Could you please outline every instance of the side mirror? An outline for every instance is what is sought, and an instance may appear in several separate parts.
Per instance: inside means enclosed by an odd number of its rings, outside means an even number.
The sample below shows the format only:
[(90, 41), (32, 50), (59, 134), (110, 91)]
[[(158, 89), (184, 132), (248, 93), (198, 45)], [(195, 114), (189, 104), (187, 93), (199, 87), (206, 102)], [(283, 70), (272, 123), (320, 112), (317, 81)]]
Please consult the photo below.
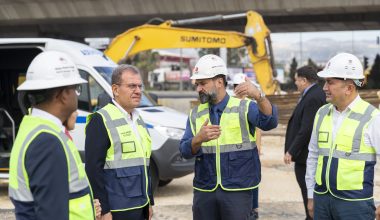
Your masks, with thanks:
[(112, 98), (106, 93), (104, 92), (98, 95), (98, 103), (97, 105), (98, 109), (102, 108), (106, 105), (112, 101)]
[(149, 95), (157, 104), (158, 102), (158, 98), (157, 94), (151, 93), (149, 93)]

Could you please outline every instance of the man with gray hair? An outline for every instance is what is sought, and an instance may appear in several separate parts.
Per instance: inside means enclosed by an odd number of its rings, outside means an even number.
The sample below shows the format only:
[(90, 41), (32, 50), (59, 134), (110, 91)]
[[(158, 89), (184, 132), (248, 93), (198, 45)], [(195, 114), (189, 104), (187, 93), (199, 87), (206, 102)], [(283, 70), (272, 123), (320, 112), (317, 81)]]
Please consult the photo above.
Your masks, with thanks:
[(133, 66), (123, 64), (114, 69), (112, 76), (112, 86), (113, 98), (111, 102), (95, 113), (89, 115), (87, 119), (85, 147), (86, 165), (86, 171), (92, 187), (95, 198), (99, 199), (102, 207), (102, 211), (103, 219), (133, 219), (138, 220), (151, 219), (153, 212), (152, 208), (153, 202), (149, 170), (149, 164), (151, 152), (151, 139), (144, 122), (135, 108), (139, 106), (141, 98), (142, 86), (142, 81), (138, 69)]

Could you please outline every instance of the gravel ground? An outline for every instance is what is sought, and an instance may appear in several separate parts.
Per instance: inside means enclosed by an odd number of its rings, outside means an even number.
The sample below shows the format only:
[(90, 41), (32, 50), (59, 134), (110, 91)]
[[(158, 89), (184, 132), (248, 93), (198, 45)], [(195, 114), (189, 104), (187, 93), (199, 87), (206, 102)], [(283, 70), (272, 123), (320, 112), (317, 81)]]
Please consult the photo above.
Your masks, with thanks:
[[(292, 165), (288, 166), (284, 165), (282, 160), (283, 156), (283, 148), (284, 138), (282, 134), (284, 128), (280, 127), (272, 132), (264, 133), (263, 138), (263, 148), (261, 157), (262, 165), (262, 181), (259, 188), (260, 219), (265, 220), (271, 220), (284, 219), (295, 220), (304, 219), (304, 210), (303, 208), (301, 194), (296, 181)], [(193, 174), (174, 180), (167, 186), (159, 188), (155, 195), (154, 220), (188, 220), (192, 219), (192, 213), (191, 209), (193, 194), (192, 184)], [(7, 196), (7, 182), (0, 182), (0, 220), (7, 219), (14, 220), (13, 207)], [(380, 185), (379, 181), (375, 181), (375, 200), (379, 201), (379, 197)], [(380, 171), (378, 167), (376, 170), (376, 180), (379, 179)]]

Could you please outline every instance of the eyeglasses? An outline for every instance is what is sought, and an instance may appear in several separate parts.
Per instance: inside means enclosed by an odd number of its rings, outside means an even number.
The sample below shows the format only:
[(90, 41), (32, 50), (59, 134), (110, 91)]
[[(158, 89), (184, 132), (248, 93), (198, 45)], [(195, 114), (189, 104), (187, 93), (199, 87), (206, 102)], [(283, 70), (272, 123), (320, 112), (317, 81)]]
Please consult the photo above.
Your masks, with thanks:
[(141, 91), (143, 86), (142, 84), (136, 84), (130, 83), (132, 84), (115, 84), (121, 86), (125, 86), (129, 89), (132, 90), (136, 90), (137, 88), (138, 87)]
[(69, 86), (70, 89), (74, 89), (77, 96), (81, 96), (80, 95), (82, 91), (82, 85), (80, 84), (76, 84), (78, 85)]

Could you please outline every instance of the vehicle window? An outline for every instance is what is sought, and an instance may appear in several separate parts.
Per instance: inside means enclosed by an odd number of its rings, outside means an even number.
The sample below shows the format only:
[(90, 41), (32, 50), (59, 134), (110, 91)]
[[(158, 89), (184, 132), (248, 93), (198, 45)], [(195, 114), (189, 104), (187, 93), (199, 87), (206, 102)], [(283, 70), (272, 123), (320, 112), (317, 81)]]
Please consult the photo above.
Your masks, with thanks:
[(111, 86), (112, 73), (114, 68), (112, 67), (94, 67), (95, 70), (98, 71), (98, 72)]
[(82, 90), (81, 94), (78, 98), (78, 108), (85, 111), (94, 112), (96, 111), (105, 105), (110, 101), (110, 97), (108, 95), (104, 90), (92, 76), (87, 72), (83, 70), (79, 70), (81, 77), (87, 80), (88, 82), (87, 84), (83, 84), (82, 86)]

